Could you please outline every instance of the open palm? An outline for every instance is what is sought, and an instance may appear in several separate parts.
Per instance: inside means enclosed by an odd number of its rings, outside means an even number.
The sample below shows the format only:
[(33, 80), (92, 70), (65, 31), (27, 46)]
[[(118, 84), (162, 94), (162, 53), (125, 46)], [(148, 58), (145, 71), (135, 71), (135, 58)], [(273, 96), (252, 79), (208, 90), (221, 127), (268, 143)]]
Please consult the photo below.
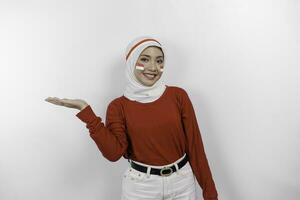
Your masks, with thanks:
[(44, 100), (53, 104), (67, 107), (72, 108), (78, 109), (81, 110), (85, 108), (88, 104), (86, 101), (79, 99), (72, 99), (62, 98), (62, 99), (55, 97), (49, 97)]

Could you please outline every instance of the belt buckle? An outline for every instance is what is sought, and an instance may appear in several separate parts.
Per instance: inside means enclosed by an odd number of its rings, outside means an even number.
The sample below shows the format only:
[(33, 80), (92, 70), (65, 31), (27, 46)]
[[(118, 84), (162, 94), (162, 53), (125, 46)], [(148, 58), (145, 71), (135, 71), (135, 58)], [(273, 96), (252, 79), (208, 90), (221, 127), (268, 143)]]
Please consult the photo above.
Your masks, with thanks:
[[(164, 167), (164, 168), (160, 170), (160, 175), (163, 176), (168, 176), (172, 174), (173, 173), (173, 169), (170, 167)], [(166, 170), (170, 170), (170, 173), (165, 174), (161, 173)]]

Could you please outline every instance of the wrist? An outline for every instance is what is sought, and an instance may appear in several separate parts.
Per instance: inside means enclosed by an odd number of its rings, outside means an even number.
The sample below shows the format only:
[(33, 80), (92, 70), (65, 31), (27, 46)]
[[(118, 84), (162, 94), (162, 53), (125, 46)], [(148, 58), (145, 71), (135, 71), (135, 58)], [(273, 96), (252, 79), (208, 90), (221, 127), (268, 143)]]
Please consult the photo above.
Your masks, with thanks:
[(80, 108), (80, 111), (87, 107), (88, 105), (89, 104), (85, 104), (81, 106), (80, 106), (79, 110)]

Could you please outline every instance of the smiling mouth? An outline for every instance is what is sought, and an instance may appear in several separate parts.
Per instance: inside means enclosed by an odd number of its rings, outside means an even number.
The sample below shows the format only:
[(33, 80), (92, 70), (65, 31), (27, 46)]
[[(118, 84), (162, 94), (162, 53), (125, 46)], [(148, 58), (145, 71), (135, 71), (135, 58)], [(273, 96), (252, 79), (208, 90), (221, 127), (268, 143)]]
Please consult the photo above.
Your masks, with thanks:
[(158, 75), (155, 74), (143, 73), (143, 74), (147, 79), (152, 80)]

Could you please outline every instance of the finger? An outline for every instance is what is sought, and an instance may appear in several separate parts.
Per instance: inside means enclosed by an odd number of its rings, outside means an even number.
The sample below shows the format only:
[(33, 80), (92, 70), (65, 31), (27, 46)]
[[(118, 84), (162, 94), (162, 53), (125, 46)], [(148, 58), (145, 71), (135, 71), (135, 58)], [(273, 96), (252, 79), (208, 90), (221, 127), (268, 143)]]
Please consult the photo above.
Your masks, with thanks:
[(73, 107), (73, 105), (70, 99), (64, 98), (60, 100), (60, 103), (64, 106), (69, 107)]
[(57, 97), (49, 97), (44, 100), (53, 101), (54, 101), (58, 99)]
[(63, 98), (62, 99), (55, 97), (51, 97), (47, 98), (48, 100), (48, 102), (53, 103), (53, 104), (67, 107), (73, 108), (74, 106), (70, 100), (71, 99)]
[(53, 100), (53, 97), (48, 97), (44, 100), (49, 101)]
[(64, 101), (63, 103), (59, 98), (55, 97), (51, 98), (50, 98), (47, 100), (51, 103), (58, 105), (64, 105)]

